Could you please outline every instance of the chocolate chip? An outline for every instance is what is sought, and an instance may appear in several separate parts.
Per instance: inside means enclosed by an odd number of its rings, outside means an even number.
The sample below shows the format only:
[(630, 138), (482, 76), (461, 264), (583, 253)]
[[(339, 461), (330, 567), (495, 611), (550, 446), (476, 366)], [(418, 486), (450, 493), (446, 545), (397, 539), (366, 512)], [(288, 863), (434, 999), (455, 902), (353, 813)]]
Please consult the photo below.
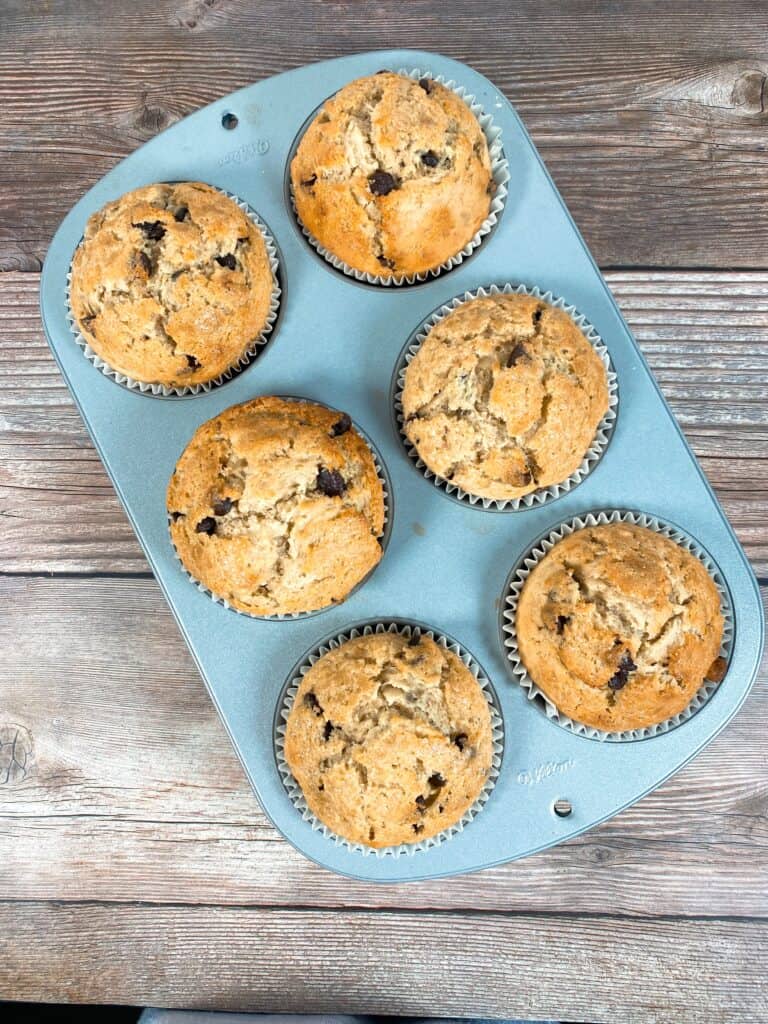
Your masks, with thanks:
[(317, 180), (317, 175), (313, 174), (307, 179), (301, 181), (301, 185), (305, 188), (310, 189), (316, 184)]
[(331, 426), (331, 436), (336, 437), (346, 434), (351, 429), (351, 419), (348, 414), (343, 413), (338, 421)]
[(532, 315), (532, 322), (535, 327), (540, 323), (542, 317), (543, 309), (541, 306), (538, 306)]
[(201, 365), (194, 355), (187, 354), (186, 359), (189, 367), (194, 370), (199, 369)]
[(556, 630), (558, 634), (562, 635), (564, 631), (564, 627), (571, 621), (571, 617), (564, 615), (558, 615), (556, 623)]
[(514, 366), (523, 359), (528, 357), (528, 353), (523, 344), (518, 342), (509, 354), (505, 364), (508, 369)]
[(346, 483), (344, 479), (337, 470), (330, 470), (321, 466), (319, 468), (316, 483), (317, 489), (322, 493), (330, 497), (337, 497), (342, 495), (346, 489)]
[(395, 177), (387, 172), (380, 170), (376, 170), (368, 179), (370, 191), (375, 195), (384, 197), (399, 186)]
[(232, 508), (234, 503), (229, 497), (214, 501), (212, 506), (215, 516), (225, 516)]
[(444, 805), (440, 804), (439, 806), (438, 804), (438, 811), (441, 815), (444, 811)]
[(377, 257), (378, 262), (383, 266), (389, 269), (395, 269), (396, 264), (394, 260), (388, 258), (382, 254), (379, 254)]
[(439, 165), (439, 157), (434, 151), (428, 150), (421, 155), (421, 161), (425, 166), (433, 168)]
[(158, 241), (162, 239), (166, 233), (166, 229), (159, 220), (154, 222), (142, 222), (134, 226), (139, 227), (147, 238), (154, 241)]
[(433, 85), (432, 79), (423, 78), (418, 81), (418, 85), (428, 94), (432, 93)]
[(323, 713), (323, 709), (313, 691), (309, 691), (304, 696), (303, 701), (304, 705), (314, 711), (316, 715), (321, 716)]
[(468, 742), (468, 735), (464, 732), (452, 735), (451, 739), (453, 743), (457, 746), (459, 750), (463, 752)]
[(722, 657), (718, 657), (714, 661), (707, 672), (705, 678), (710, 681), (720, 683), (726, 674), (727, 666), (726, 659)]
[(148, 255), (142, 251), (138, 251), (135, 255), (134, 260), (146, 273), (149, 276), (152, 272), (152, 263)]
[(196, 525), (196, 532), (202, 534), (211, 535), (215, 534), (217, 525), (216, 520), (212, 517), (205, 517)]
[(215, 257), (217, 263), (221, 266), (234, 271), (237, 267), (237, 260), (233, 254), (230, 253), (225, 255)]
[(323, 735), (326, 742), (329, 740), (335, 728), (331, 721), (326, 721), (324, 728)]
[(318, 791), (324, 791), (324, 784), (321, 782), (320, 782), (317, 787)]
[(425, 797), (420, 793), (415, 799), (415, 803), (419, 809), (425, 809), (427, 805), (427, 801)]
[(445, 778), (438, 772), (431, 774), (428, 780), (428, 785), (433, 788), (437, 789), (441, 788), (445, 786), (446, 782)]
[(181, 518), (185, 518), (185, 513), (177, 511), (173, 511), (170, 513), (172, 521), (176, 522)]
[(175, 211), (174, 216), (175, 221), (179, 222), (183, 222), (187, 217), (189, 212), (187, 207), (183, 206)]
[(620, 660), (616, 673), (609, 679), (608, 684), (609, 688), (616, 691), (624, 687), (627, 683), (629, 674), (638, 668), (628, 653), (625, 653)]
[(423, 831), (424, 827), (425, 826), (421, 823), (417, 823), (412, 826), (414, 832), (418, 834), (419, 833)]

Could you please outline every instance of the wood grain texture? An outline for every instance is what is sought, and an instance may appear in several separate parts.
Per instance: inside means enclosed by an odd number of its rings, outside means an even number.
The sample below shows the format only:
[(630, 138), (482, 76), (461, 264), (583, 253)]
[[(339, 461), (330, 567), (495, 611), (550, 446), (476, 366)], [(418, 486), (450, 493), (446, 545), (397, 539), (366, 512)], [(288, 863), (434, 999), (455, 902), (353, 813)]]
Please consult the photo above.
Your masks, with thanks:
[(765, 669), (737, 719), (692, 764), (639, 804), (584, 836), (535, 857), (469, 877), (395, 886), (378, 886), (341, 878), (310, 863), (279, 838), (259, 809), (156, 584), (151, 580), (116, 580), (0, 578), (0, 650), (5, 651), (0, 687), (0, 725), (27, 737), (29, 770), (0, 789), (0, 898), (277, 906), (420, 908), (520, 912), (648, 915), (651, 892), (654, 910), (686, 916), (742, 918), (768, 916), (768, 762), (764, 739), (768, 729), (768, 692)]
[[(609, 272), (606, 278), (758, 573), (768, 575), (768, 314), (768, 272), (634, 272)], [(44, 340), (38, 312), (38, 274), (5, 273), (0, 280), (0, 572), (148, 572), (148, 566)]]
[[(761, 924), (706, 921), (630, 920), (603, 916), (576, 918), (553, 915), (401, 914), (338, 911), (332, 914), (293, 909), (64, 906), (29, 903), (19, 915), (18, 904), (0, 904), (0, 987), (12, 986), (19, 997), (97, 1001), (107, 988), (117, 1002), (239, 1010), (437, 1015), (465, 1014), (566, 1019), (573, 1021), (631, 1021), (635, 1024), (727, 1024), (765, 1020), (768, 1013), (765, 984), (768, 955)], [(48, 936), (44, 955), (39, 936)]]
[(305, 63), (352, 52), (385, 47), (414, 47), (437, 51), (467, 62), (492, 79), (518, 108), (597, 259), (602, 265), (762, 267), (768, 230), (768, 178), (765, 174), (768, 116), (768, 7), (760, 0), (681, 0), (674, 4), (644, 2), (543, 5), (536, 0), (466, 0), (456, 14), (439, 1), (326, 3), (277, 0), (255, 4), (217, 0), (142, 0), (116, 5), (107, 0), (36, 2), (5, 0), (0, 27), (3, 73), (0, 77), (0, 268), (38, 269), (56, 225), (76, 200), (120, 159), (176, 120), (242, 86)]

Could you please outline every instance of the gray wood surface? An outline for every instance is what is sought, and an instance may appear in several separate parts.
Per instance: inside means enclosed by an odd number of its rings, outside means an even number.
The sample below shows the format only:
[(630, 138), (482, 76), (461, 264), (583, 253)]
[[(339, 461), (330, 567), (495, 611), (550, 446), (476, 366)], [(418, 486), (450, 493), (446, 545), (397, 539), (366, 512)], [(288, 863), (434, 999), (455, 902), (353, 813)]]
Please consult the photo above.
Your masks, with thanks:
[(165, 126), (233, 89), (305, 62), (365, 49), (405, 45), (438, 50), (470, 63), (494, 80), (517, 105), (617, 298), (768, 593), (768, 10), (763, 2), (502, 2), (498, 0), (326, 3), (136, 0), (132, 3), (4, 0), (0, 19), (0, 391), (0, 999), (115, 1001), (219, 1008), (519, 1016), (636, 1023), (768, 1021), (768, 712), (767, 665), (740, 715), (694, 762), (641, 803), (576, 840), (516, 864), (447, 881), (381, 887), (340, 878), (309, 863), (280, 838), (261, 813), (44, 342), (37, 309), (40, 264), (55, 226), (75, 200), (121, 158)]

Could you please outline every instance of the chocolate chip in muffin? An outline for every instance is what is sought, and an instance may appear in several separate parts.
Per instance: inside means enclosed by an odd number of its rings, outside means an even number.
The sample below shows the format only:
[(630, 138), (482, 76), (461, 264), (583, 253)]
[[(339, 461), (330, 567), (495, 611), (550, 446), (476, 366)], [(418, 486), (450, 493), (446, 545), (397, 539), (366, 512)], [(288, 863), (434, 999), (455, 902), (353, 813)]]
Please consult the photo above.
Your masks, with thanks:
[(727, 663), (725, 658), (719, 655), (713, 662), (706, 674), (706, 680), (713, 682), (721, 682), (726, 673), (727, 667)]
[(381, 170), (377, 170), (368, 178), (370, 191), (377, 196), (386, 196), (398, 187), (397, 179), (391, 174)]
[(185, 517), (185, 513), (178, 511), (173, 511), (170, 513), (172, 521), (176, 522), (180, 519)]
[(162, 239), (166, 233), (166, 229), (160, 221), (142, 222), (134, 226), (138, 227), (149, 240), (158, 241)]
[(329, 720), (325, 723), (323, 735), (326, 742), (330, 739), (335, 727), (332, 722)]
[(201, 364), (196, 358), (196, 357), (190, 354), (187, 354), (186, 357), (187, 362), (190, 369), (195, 370), (199, 369)]
[(418, 834), (419, 833), (423, 831), (424, 827), (423, 823), (416, 823), (412, 825), (413, 831)]
[(202, 534), (211, 535), (215, 534), (217, 526), (216, 521), (213, 517), (205, 517), (196, 525), (196, 532)]
[(433, 81), (427, 78), (421, 78), (418, 82), (419, 86), (429, 95), (432, 91), (433, 87)]
[(321, 716), (323, 713), (323, 709), (313, 691), (310, 691), (305, 694), (303, 701), (304, 705), (314, 711), (316, 715)]
[(316, 485), (319, 491), (329, 497), (340, 497), (346, 491), (346, 482), (340, 473), (336, 470), (330, 470), (321, 466), (318, 471)]
[(174, 212), (174, 217), (175, 221), (179, 222), (183, 222), (187, 218), (189, 211), (186, 206), (182, 206)]
[(301, 184), (303, 188), (310, 189), (315, 185), (317, 181), (317, 174), (312, 174), (309, 178), (302, 180)]
[(230, 253), (224, 255), (215, 257), (217, 263), (224, 268), (234, 271), (237, 267), (237, 261), (234, 255)]
[(468, 735), (462, 732), (455, 734), (451, 737), (451, 741), (457, 746), (459, 750), (463, 752), (467, 745), (468, 741)]
[(428, 785), (433, 788), (440, 789), (446, 785), (446, 779), (438, 772), (431, 774), (428, 780)]
[(225, 516), (232, 508), (234, 504), (231, 498), (225, 497), (225, 498), (214, 501), (212, 506), (215, 516)]
[(389, 269), (395, 269), (396, 264), (394, 260), (388, 258), (382, 254), (379, 254), (376, 258), (381, 265)]
[(331, 436), (336, 437), (346, 434), (351, 429), (351, 419), (348, 414), (343, 413), (338, 421), (331, 426)]
[(556, 622), (556, 630), (558, 634), (562, 635), (564, 631), (565, 626), (570, 622), (570, 616), (564, 615), (558, 615)]
[(608, 681), (608, 685), (610, 689), (616, 691), (621, 689), (626, 685), (630, 673), (635, 671), (637, 667), (628, 653), (625, 653), (620, 660), (618, 668), (616, 672)]
[(428, 150), (421, 155), (421, 162), (426, 166), (432, 168), (437, 167), (439, 163), (439, 156), (432, 150)]

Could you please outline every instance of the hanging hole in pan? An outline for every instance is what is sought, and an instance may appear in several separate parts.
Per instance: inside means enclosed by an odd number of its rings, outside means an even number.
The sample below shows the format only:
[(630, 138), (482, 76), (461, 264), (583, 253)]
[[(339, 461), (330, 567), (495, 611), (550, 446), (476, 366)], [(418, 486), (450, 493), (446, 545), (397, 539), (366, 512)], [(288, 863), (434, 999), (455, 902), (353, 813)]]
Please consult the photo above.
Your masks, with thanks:
[(560, 798), (553, 803), (552, 808), (555, 815), (561, 818), (568, 818), (572, 813), (572, 805), (568, 799)]
[(236, 128), (239, 122), (238, 117), (233, 113), (227, 112), (222, 116), (221, 123), (223, 128), (227, 130), (232, 130)]

